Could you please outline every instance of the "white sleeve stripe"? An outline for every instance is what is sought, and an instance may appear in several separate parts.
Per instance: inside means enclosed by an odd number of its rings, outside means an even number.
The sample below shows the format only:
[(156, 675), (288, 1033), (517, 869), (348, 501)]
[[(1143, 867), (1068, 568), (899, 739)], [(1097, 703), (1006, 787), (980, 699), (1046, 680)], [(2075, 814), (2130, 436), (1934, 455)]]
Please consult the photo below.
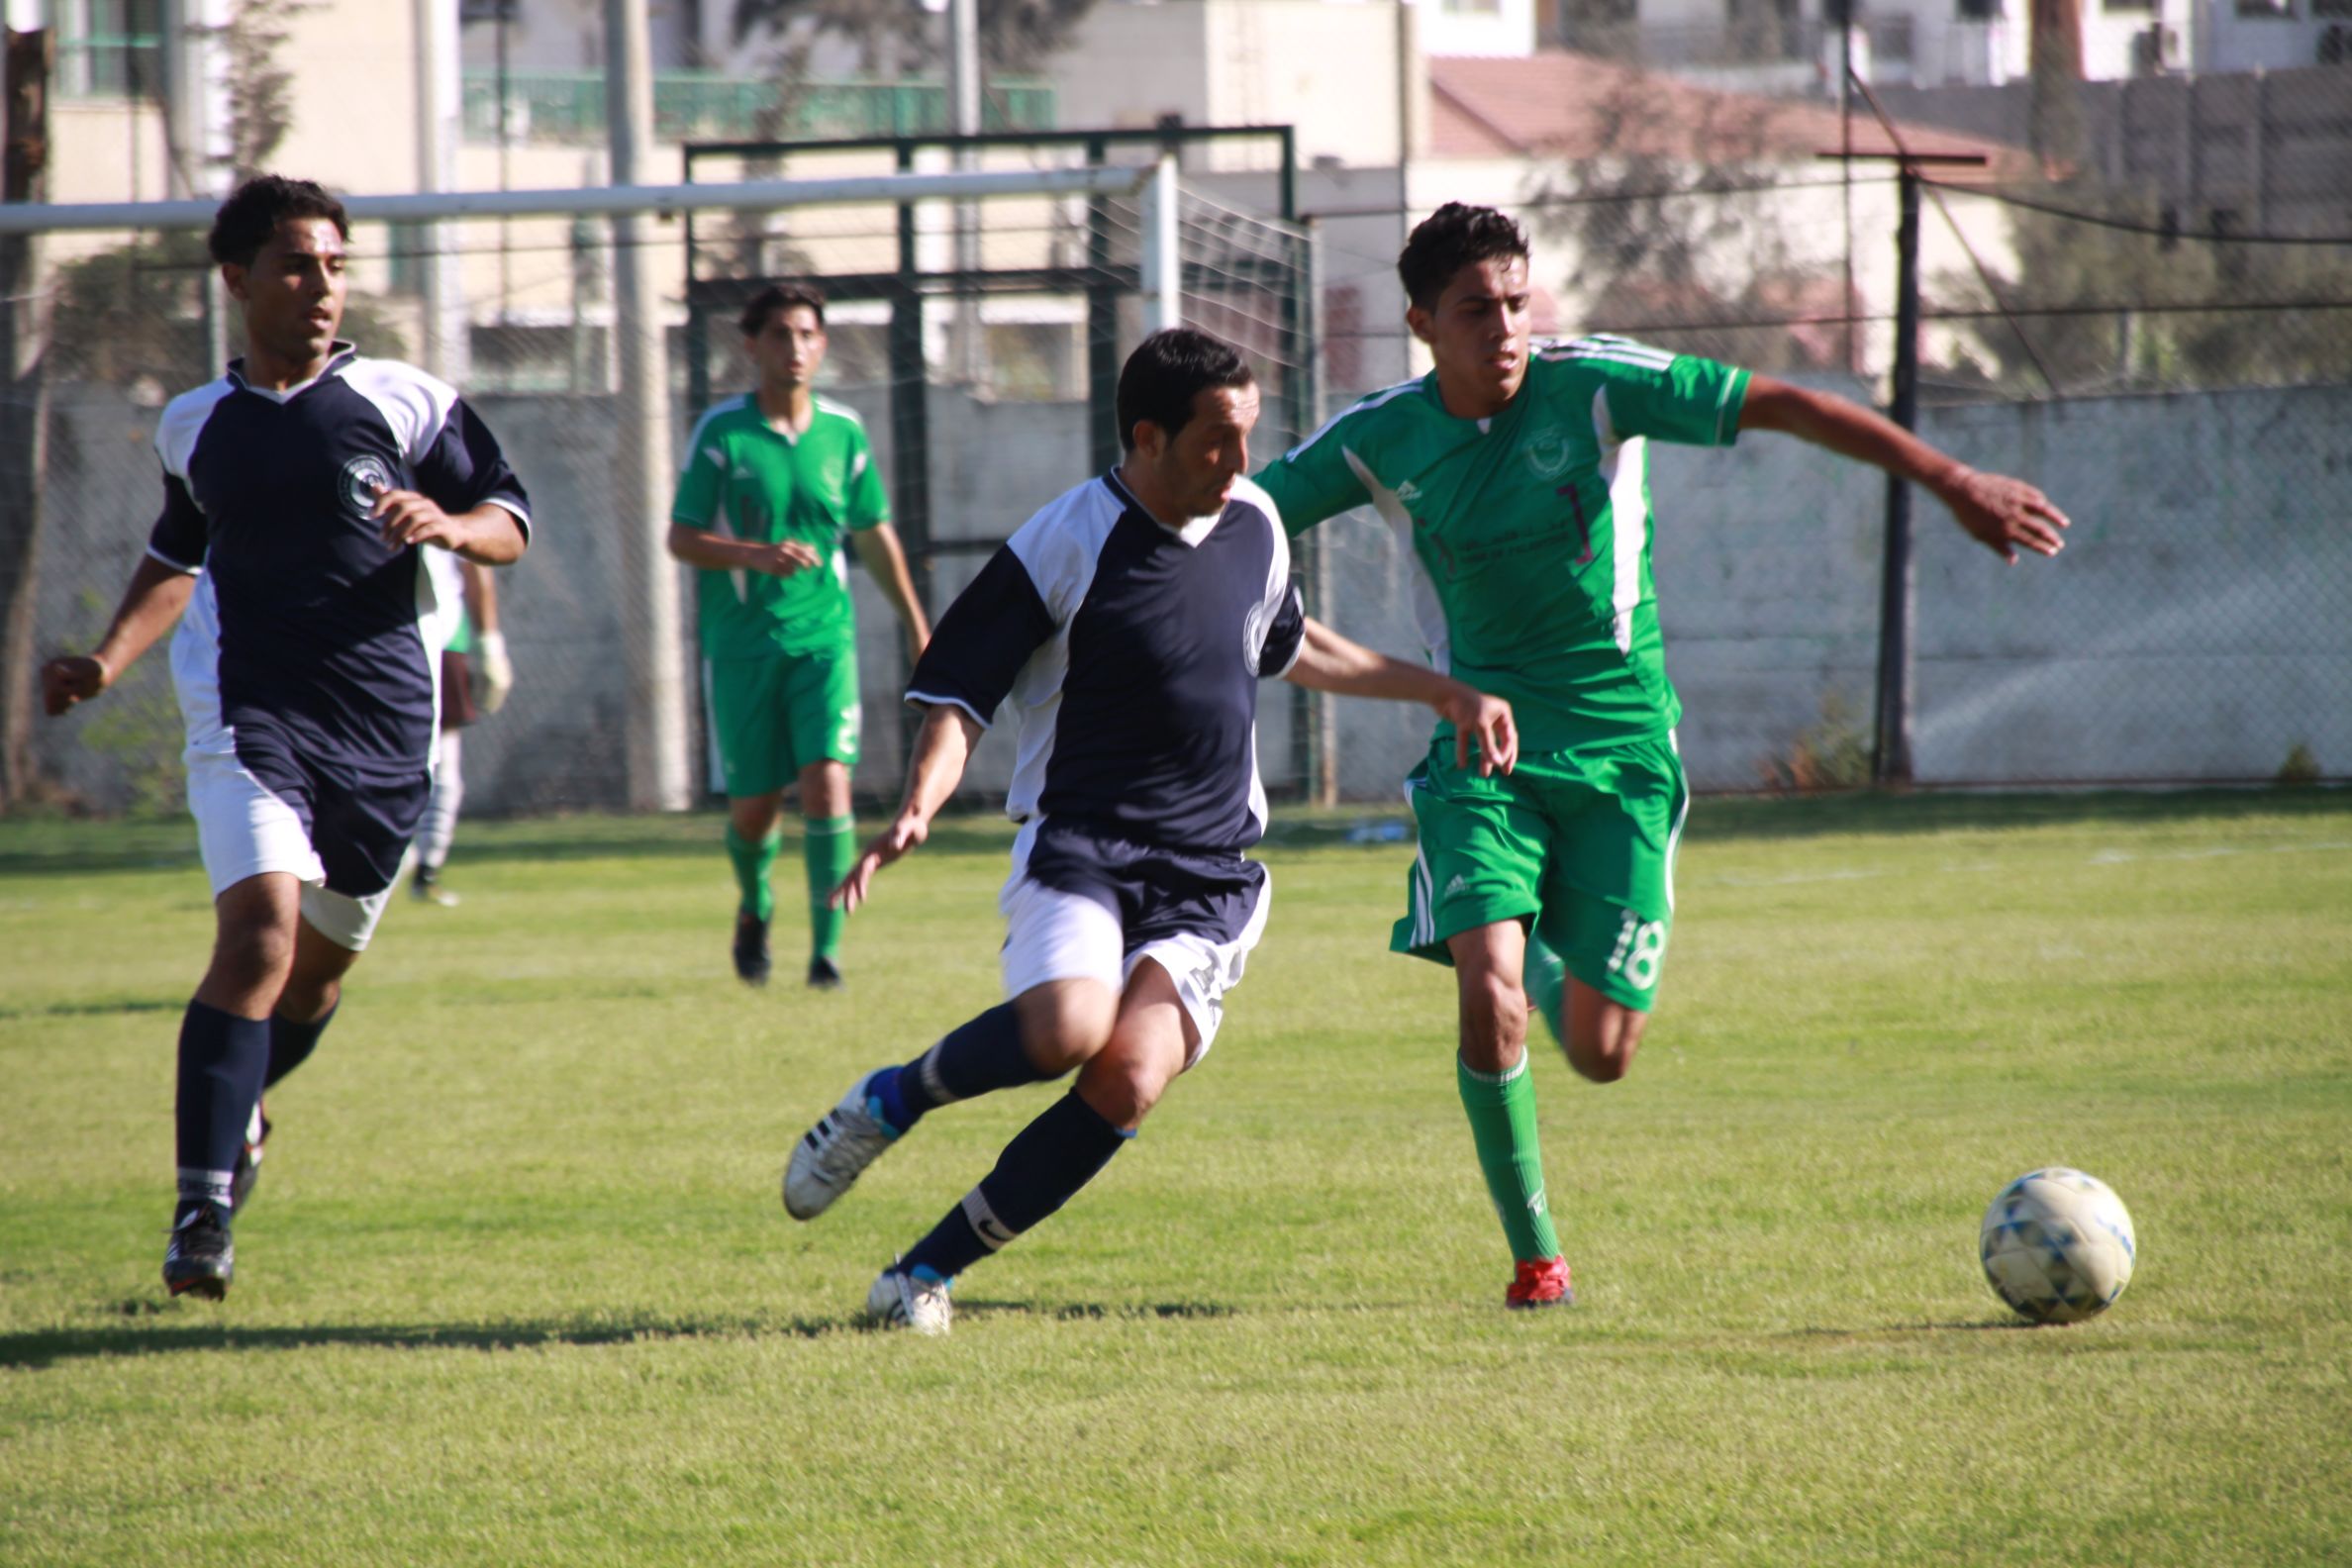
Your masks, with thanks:
[(1572, 360), (1599, 361), (1625, 364), (1662, 371), (1670, 368), (1676, 356), (1639, 354), (1624, 351), (1578, 349), (1571, 348), (1563, 357)]
[(950, 696), (924, 692), (910, 688), (903, 700), (907, 706), (921, 705), (953, 707), (968, 715), (985, 731), (991, 728), (989, 719), (981, 715), (965, 700)]
[(1715, 434), (1717, 444), (1722, 441), (1726, 418), (1729, 413), (1729, 401), (1733, 390), (1742, 384), (1743, 378), (1736, 373), (1726, 377), (1722, 391), (1718, 399)]
[(201, 565), (192, 565), (175, 560), (161, 553), (150, 544), (145, 552), (148, 557), (178, 572), (189, 575), (198, 575), (201, 571)]
[(484, 499), (484, 504), (496, 506), (507, 511), (517, 519), (528, 538), (532, 527), (532, 519), (526, 507), (521, 503), (504, 496), (492, 495)]
[(1349, 416), (1378, 407), (1400, 395), (1418, 387), (1421, 383), (1416, 378), (1368, 395), (1340, 411), (1284, 454), (1285, 461), (1295, 459), (1315, 444)]

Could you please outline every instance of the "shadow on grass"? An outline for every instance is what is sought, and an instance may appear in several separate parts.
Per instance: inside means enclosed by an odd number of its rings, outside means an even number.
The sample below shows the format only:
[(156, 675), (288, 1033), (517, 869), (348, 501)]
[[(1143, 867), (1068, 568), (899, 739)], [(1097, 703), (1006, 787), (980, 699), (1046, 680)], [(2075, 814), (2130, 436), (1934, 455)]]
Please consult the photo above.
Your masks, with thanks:
[(957, 1318), (988, 1316), (1028, 1316), (1050, 1321), (1106, 1321), (1215, 1320), (1238, 1316), (1239, 1309), (1229, 1304), (1207, 1302), (1130, 1303), (1112, 1305), (1088, 1302), (1053, 1304), (1029, 1301), (958, 1300), (954, 1303)]
[(1887, 1337), (1928, 1333), (2032, 1330), (2039, 1328), (2062, 1328), (2070, 1325), (2037, 1323), (2016, 1318), (1989, 1319), (1964, 1322), (1893, 1323), (1865, 1329), (1812, 1328), (1790, 1330), (1777, 1336), (1790, 1339), (1823, 1339), (1870, 1341)]
[[(589, 1347), (709, 1338), (820, 1338), (836, 1333), (877, 1333), (881, 1326), (861, 1315), (779, 1319), (748, 1317), (649, 1321), (637, 1323), (556, 1323), (242, 1326), (235, 1323), (161, 1321), (206, 1308), (154, 1298), (130, 1298), (111, 1309), (126, 1320), (145, 1320), (144, 1325), (47, 1329), (0, 1335), (0, 1369), (43, 1369), (65, 1361), (196, 1352), (265, 1352), (352, 1346), (393, 1349), (448, 1349), (497, 1351), (555, 1346)], [(1238, 1309), (1226, 1304), (1196, 1302), (1119, 1304), (958, 1301), (958, 1317), (1027, 1316), (1047, 1321), (1141, 1321), (1219, 1319), (1236, 1316)]]
[(593, 1346), (721, 1337), (792, 1337), (812, 1339), (835, 1333), (871, 1331), (871, 1325), (856, 1316), (834, 1318), (667, 1320), (636, 1323), (533, 1323), (461, 1324), (365, 1324), (247, 1326), (224, 1323), (153, 1322), (181, 1311), (181, 1304), (134, 1298), (114, 1309), (125, 1317), (149, 1319), (147, 1326), (61, 1328), (0, 1335), (0, 1368), (39, 1369), (68, 1360), (213, 1351), (280, 1351), (342, 1346), (411, 1349), (512, 1350), (556, 1345)]
[(188, 1005), (188, 998), (182, 996), (168, 999), (121, 999), (105, 1001), (59, 1003), (23, 1007), (0, 1005), (0, 1021), (35, 1018), (91, 1017), (184, 1012)]

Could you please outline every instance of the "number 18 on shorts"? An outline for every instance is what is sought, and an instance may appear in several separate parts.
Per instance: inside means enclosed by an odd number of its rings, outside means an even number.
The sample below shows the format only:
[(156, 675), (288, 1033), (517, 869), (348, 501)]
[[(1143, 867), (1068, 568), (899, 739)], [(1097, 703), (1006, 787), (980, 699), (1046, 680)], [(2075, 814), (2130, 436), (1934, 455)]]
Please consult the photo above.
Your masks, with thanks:
[(1407, 782), (1420, 833), (1420, 850), (1410, 875), (1407, 916), (1394, 928), (1391, 949), (1449, 962), (1444, 942), (1458, 933), (1505, 921), (1528, 922), (1576, 980), (1638, 1012), (1651, 1008), (1669, 944), (1673, 921), (1672, 862), (1690, 798), (1671, 736), (1592, 754), (1561, 752), (1522, 756), (1514, 774), (1483, 778), (1453, 765), (1449, 743), (1440, 744)]

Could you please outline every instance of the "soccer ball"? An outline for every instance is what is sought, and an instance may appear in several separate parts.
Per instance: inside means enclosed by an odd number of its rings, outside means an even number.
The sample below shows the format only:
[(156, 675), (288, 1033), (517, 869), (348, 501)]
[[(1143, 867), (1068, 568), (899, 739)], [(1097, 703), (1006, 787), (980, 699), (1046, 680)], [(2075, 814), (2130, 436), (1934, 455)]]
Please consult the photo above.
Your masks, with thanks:
[(2123, 1204), (2106, 1184), (2076, 1169), (2055, 1167), (2031, 1171), (2009, 1184), (1994, 1199), (1982, 1221), (1980, 1257), (1993, 1290), (2013, 1310), (2035, 1323), (2066, 1323), (2093, 1318), (2112, 1304), (2131, 1279), (2136, 1252), (2133, 1225)]

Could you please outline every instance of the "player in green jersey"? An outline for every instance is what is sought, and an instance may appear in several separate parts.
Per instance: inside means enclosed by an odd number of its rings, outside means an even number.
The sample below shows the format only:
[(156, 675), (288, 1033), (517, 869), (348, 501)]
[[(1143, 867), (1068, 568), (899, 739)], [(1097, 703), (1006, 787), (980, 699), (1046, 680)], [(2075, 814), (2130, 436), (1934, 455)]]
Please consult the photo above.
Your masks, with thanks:
[(714, 405), (696, 425), (672, 509), (669, 553), (698, 569), (698, 608), (714, 735), (731, 811), (726, 842), (741, 894), (733, 951), (736, 972), (747, 984), (764, 984), (769, 974), (770, 869), (779, 852), (782, 793), (797, 786), (812, 931), (808, 982), (822, 988), (840, 984), (837, 955), (843, 916), (826, 903), (856, 857), (849, 778), (859, 752), (860, 710), (853, 611), (840, 544), (843, 532), (904, 626), (911, 668), (929, 639), (928, 622), (917, 599), (863, 427), (854, 412), (813, 391), (827, 346), (822, 294), (806, 284), (768, 287), (750, 301), (739, 321), (758, 388)]
[(1665, 671), (1651, 571), (1646, 440), (1728, 446), (1745, 431), (1781, 431), (1924, 485), (1971, 536), (2013, 562), (2020, 549), (2055, 555), (2067, 519), (2031, 484), (1971, 469), (1853, 401), (1616, 337), (1531, 345), (1527, 242), (1516, 222), (1496, 210), (1449, 203), (1416, 229), (1399, 260), (1412, 333), (1431, 349), (1433, 373), (1362, 399), (1257, 475), (1293, 535), (1338, 512), (1369, 503), (1394, 529), (1419, 577), (1414, 601), (1436, 667), (1513, 703), (1520, 730), (1520, 761), (1511, 775), (1482, 778), (1453, 765), (1447, 730), (1407, 782), (1421, 843), (1391, 947), (1453, 966), (1460, 996), (1459, 1085), (1481, 1165), (1518, 1266), (1508, 1304), (1540, 1307), (1574, 1299), (1546, 1203), (1524, 1043), (1530, 995), (1581, 1075), (1605, 1083), (1624, 1076), (1641, 1037), (1673, 931), (1673, 858), (1690, 799), (1673, 737), (1681, 706)]

